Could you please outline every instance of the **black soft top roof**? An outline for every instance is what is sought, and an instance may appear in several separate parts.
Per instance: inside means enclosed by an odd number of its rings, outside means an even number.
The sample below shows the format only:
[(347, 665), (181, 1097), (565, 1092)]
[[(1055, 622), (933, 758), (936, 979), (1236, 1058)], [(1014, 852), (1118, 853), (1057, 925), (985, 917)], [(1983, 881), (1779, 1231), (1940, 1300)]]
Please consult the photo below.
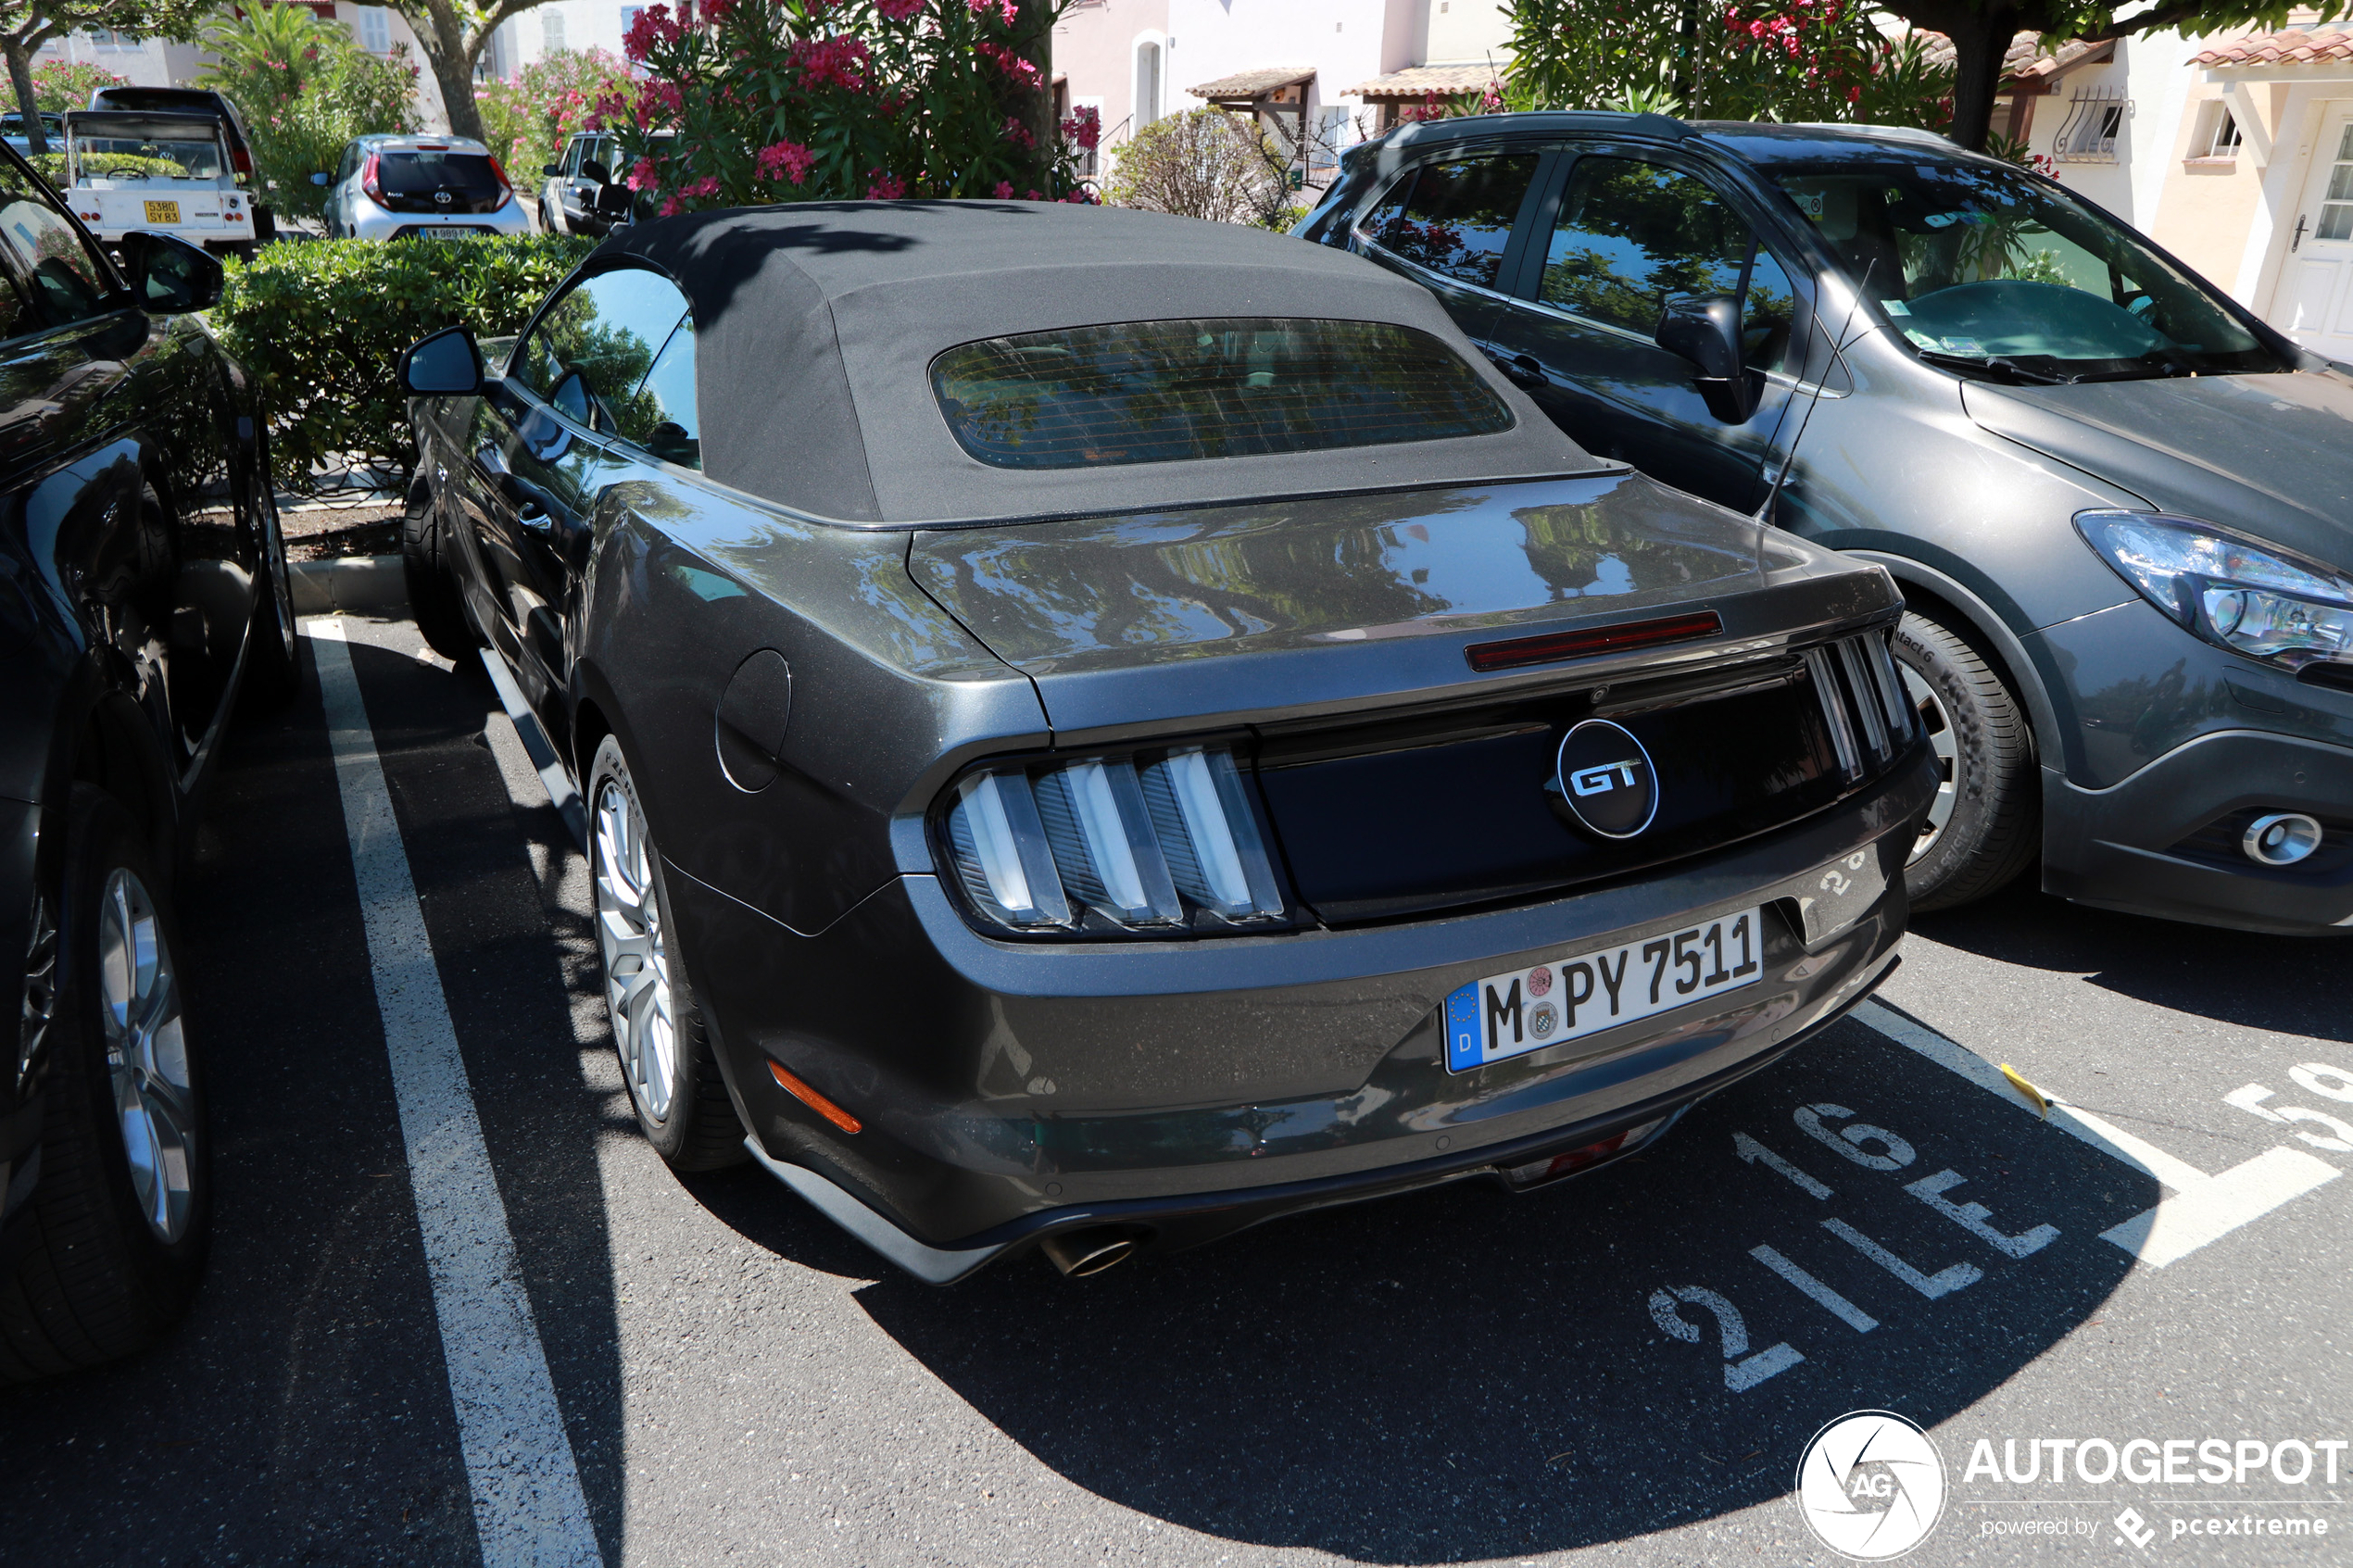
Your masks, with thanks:
[[(1263, 498), (1270, 495), (1553, 476), (1599, 468), (1475, 351), (1429, 292), (1356, 257), (1256, 230), (1153, 214), (1043, 202), (894, 202), (793, 205), (698, 214), (621, 229), (589, 260), (591, 270), (641, 257), (677, 279), (694, 310), (702, 463), (711, 479), (819, 517), (866, 522), (963, 521)], [(934, 399), (928, 370), (937, 355), (960, 344), (1001, 335), (1134, 320), (1239, 317), (1373, 320), (1421, 328), (1453, 345), (1515, 412), (1516, 428), (1491, 435), (1314, 452), (1053, 470), (994, 469), (964, 454)]]
[(221, 139), (223, 122), (218, 116), (158, 111), (110, 110), (71, 110), (64, 115), (64, 127), (68, 135), (89, 134), (146, 140), (195, 136), (218, 142)]

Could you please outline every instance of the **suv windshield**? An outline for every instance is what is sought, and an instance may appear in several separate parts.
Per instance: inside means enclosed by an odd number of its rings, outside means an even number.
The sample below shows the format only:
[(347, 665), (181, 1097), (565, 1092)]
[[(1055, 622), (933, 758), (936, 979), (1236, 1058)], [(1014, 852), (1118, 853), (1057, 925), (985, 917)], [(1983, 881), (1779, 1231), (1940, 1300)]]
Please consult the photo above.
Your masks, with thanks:
[(1490, 433), (1511, 428), (1511, 412), (1449, 345), (1417, 329), (1385, 322), (1278, 319), (1227, 319), (1148, 321), (1036, 332), (969, 343), (940, 355), (931, 371), (935, 395), (959, 443), (974, 458), (1002, 469), (1057, 469), (1313, 451)]
[(2189, 373), (2273, 372), (2290, 368), (2185, 273), (2157, 257), (2133, 232), (2048, 185), (2001, 169), (1976, 165), (1888, 163), (1777, 170), (1777, 182), (1921, 358), (1948, 368), (2031, 383), (2133, 379)]
[(116, 188), (162, 182), (220, 179), (225, 169), (217, 138), (147, 138), (78, 134), (72, 138), (71, 153), (77, 182), (98, 188)]

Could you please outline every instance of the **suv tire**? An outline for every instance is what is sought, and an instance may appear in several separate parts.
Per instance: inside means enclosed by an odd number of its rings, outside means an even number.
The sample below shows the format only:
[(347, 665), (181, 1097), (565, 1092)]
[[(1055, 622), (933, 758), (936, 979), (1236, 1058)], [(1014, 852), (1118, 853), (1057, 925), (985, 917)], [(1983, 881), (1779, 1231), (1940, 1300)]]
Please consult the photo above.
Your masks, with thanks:
[(2032, 725), (2020, 701), (1998, 672), (1962, 634), (1929, 615), (1907, 609), (1893, 647), (1900, 671), (1945, 771), (1945, 782), (1906, 866), (1906, 880), (1912, 909), (1924, 912), (1954, 907), (1988, 896), (2012, 881), (2032, 861), (2039, 844), (2040, 797)]

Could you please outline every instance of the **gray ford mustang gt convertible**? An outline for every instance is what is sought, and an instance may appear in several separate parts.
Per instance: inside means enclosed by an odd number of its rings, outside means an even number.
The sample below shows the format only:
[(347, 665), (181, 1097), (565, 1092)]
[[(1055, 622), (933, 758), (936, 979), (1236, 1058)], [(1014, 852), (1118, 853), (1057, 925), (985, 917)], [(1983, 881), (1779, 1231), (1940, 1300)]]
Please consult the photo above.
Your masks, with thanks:
[(1221, 224), (1047, 204), (895, 203), (720, 211), (636, 225), (607, 242), (493, 358), (456, 328), (403, 358), (422, 458), (405, 543), (414, 612), (436, 648), (489, 662), (558, 789), (585, 810), (612, 1029), (643, 1129), (679, 1170), (752, 1158), (887, 1259), (937, 1284), (1031, 1246), (1073, 1274), (1296, 1211), (1473, 1176), (1529, 1190), (1644, 1147), (1698, 1098), (1777, 1059), (1864, 997), (1892, 966), (1906, 912), (1900, 872), (1937, 778), (1886, 651), (1902, 603), (1886, 575), (1584, 454), (1481, 358), (1428, 293), (1357, 257)]

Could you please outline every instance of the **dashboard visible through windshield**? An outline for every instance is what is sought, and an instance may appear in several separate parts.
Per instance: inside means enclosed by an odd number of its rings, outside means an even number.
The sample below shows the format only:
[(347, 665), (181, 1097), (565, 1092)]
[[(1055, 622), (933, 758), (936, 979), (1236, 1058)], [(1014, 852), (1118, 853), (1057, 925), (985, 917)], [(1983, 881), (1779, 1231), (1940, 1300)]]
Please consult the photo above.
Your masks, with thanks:
[(2128, 230), (2054, 189), (2004, 169), (1967, 164), (1849, 165), (1777, 171), (1777, 182), (1837, 256), (1844, 270), (1922, 358), (1954, 370), (2022, 382), (2057, 383), (2199, 374), (2284, 371), (2290, 368), (2183, 271), (2164, 261)]

